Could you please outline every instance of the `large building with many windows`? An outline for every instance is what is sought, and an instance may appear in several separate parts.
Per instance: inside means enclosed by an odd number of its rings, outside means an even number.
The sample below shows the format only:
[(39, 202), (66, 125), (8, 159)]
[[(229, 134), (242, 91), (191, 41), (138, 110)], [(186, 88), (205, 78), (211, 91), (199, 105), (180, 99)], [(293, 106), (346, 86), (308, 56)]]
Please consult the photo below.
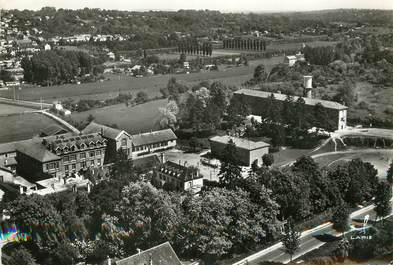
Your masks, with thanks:
[(83, 134), (98, 133), (107, 140), (107, 145), (105, 157), (105, 163), (109, 163), (113, 162), (116, 156), (116, 152), (123, 151), (130, 159), (132, 156), (132, 144), (131, 135), (126, 132), (126, 131), (114, 128), (99, 124), (93, 121), (84, 129), (82, 131)]
[(104, 162), (107, 140), (97, 133), (82, 135), (74, 135), (70, 134), (40, 138), (34, 138), (29, 141), (23, 142), (16, 146), (17, 153), (16, 158), (18, 164), (17, 169), (17, 174), (33, 182), (52, 177), (60, 178), (66, 178), (82, 170), (86, 170), (91, 167), (97, 167), (102, 166)]
[[(301, 97), (293, 96), (293, 100), (296, 102), (300, 97), (304, 100), (305, 106), (306, 111), (311, 114), (314, 113), (315, 108), (318, 104), (324, 108), (335, 130), (342, 130), (346, 128), (347, 124), (347, 111), (348, 107), (339, 103), (331, 101), (323, 100), (319, 99), (311, 98), (311, 90), (307, 90), (309, 95), (306, 97)], [(245, 89), (241, 89), (235, 92), (234, 91), (234, 96), (239, 98), (243, 98), (250, 108), (251, 114), (254, 115), (261, 116), (265, 110), (267, 103), (273, 94), (275, 100), (279, 105), (279, 102), (285, 102), (287, 95), (278, 93), (274, 93), (257, 90)]]
[(131, 136), (132, 144), (132, 148), (133, 158), (136, 158), (145, 155), (170, 149), (175, 147), (176, 145), (177, 136), (175, 134), (170, 128), (162, 130), (133, 135)]

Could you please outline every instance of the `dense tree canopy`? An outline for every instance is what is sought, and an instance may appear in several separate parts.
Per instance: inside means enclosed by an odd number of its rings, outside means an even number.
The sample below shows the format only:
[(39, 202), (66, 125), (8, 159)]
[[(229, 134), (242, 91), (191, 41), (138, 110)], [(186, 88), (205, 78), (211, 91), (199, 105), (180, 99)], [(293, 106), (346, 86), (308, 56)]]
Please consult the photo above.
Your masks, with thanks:
[(87, 53), (83, 52), (55, 50), (50, 50), (48, 51), (43, 51), (34, 54), (31, 58), (25, 57), (21, 60), (21, 65), (24, 70), (24, 80), (31, 83), (35, 83), (43, 85), (49, 85), (63, 83), (68, 83), (77, 78), (86, 74), (93, 74), (93, 66), (99, 63)]

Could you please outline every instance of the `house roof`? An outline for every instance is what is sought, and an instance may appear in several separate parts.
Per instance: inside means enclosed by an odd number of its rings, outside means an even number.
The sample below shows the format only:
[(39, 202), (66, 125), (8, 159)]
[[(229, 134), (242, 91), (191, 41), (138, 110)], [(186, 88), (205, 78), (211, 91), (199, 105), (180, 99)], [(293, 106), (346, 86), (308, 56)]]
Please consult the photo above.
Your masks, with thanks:
[(167, 141), (175, 140), (178, 138), (177, 137), (174, 132), (170, 129), (165, 129), (163, 130), (162, 130), (151, 132), (140, 134), (133, 135), (131, 136), (133, 145), (135, 146), (139, 146)]
[(43, 138), (42, 143), (48, 150), (52, 150), (54, 152), (58, 150), (67, 152), (69, 149), (69, 151), (89, 149), (90, 146), (96, 147), (97, 144), (106, 145), (107, 140), (103, 138), (100, 134), (96, 133), (89, 134), (77, 135), (69, 134), (57, 136), (52, 136)]
[(182, 264), (171, 246), (168, 242), (162, 244), (149, 249), (124, 259), (115, 262), (116, 265), (143, 265), (147, 264), (162, 265), (182, 265)]
[(248, 150), (253, 150), (267, 147), (271, 146), (269, 144), (262, 141), (255, 142), (253, 141), (241, 138), (226, 135), (224, 136), (215, 136), (209, 139), (209, 141), (214, 142), (216, 142), (224, 144), (228, 144), (229, 141), (232, 140), (236, 146), (236, 147)]
[[(271, 96), (273, 94), (276, 100), (283, 101), (287, 98), (287, 95), (283, 94), (267, 92), (258, 90), (246, 89), (241, 89), (237, 91), (233, 94), (252, 96), (252, 97), (267, 98)], [(314, 106), (318, 104), (319, 103), (324, 107), (330, 109), (341, 110), (348, 109), (348, 107), (339, 103), (331, 101), (302, 97), (304, 100), (306, 105)], [(299, 97), (297, 96), (293, 96), (294, 101), (296, 101)]]
[(93, 120), (90, 124), (85, 127), (82, 131), (83, 134), (98, 133), (102, 133), (102, 135), (103, 137), (116, 140), (123, 132), (129, 136), (130, 136), (127, 132), (107, 126), (96, 123)]
[(18, 144), (16, 148), (19, 152), (24, 154), (41, 162), (46, 162), (59, 160), (62, 158), (49, 151), (42, 143), (42, 142), (35, 140), (30, 140), (32, 141), (25, 142)]
[(203, 178), (203, 176), (199, 174), (199, 173), (197, 169), (193, 167), (187, 167), (171, 161), (166, 161), (159, 169), (159, 171), (164, 174), (169, 175), (178, 179), (178, 180), (185, 181), (190, 181), (188, 180)]

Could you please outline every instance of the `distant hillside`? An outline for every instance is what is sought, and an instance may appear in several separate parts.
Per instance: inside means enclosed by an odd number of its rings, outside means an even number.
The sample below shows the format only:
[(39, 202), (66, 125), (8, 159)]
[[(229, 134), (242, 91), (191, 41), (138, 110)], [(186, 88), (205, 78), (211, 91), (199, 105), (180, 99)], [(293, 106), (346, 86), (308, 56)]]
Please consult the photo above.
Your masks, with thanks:
[(337, 22), (389, 26), (393, 26), (393, 11), (387, 10), (342, 9), (305, 12), (265, 13), (254, 14), (236, 13), (222, 13), (217, 11), (199, 10), (159, 11), (137, 12), (111, 10), (91, 9), (71, 10), (46, 7), (38, 11), (20, 10), (7, 10), (4, 15), (13, 14), (13, 19), (21, 29), (30, 30), (35, 27), (43, 31), (45, 35), (50, 36), (61, 35), (66, 36), (80, 33), (103, 34), (132, 34), (136, 40), (149, 36), (164, 35), (166, 39), (177, 39), (173, 32), (183, 32), (190, 33), (195, 36), (208, 36), (212, 37), (216, 34), (226, 33), (239, 34), (255, 30), (279, 33), (292, 32), (308, 27), (324, 27), (326, 23)]

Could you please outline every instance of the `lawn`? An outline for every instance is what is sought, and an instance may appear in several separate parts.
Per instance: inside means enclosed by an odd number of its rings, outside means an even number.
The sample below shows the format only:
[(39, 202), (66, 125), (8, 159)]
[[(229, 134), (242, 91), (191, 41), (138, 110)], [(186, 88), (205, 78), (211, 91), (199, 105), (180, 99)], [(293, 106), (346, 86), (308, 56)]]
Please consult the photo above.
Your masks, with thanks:
[[(251, 78), (253, 74), (256, 64), (265, 64), (265, 67), (269, 70), (276, 64), (283, 61), (283, 56), (266, 59), (261, 59), (249, 62), (249, 66), (231, 67), (220, 66), (220, 71), (192, 73), (188, 74), (164, 75), (153, 76), (149, 77), (137, 78), (126, 75), (107, 75), (111, 79), (108, 81), (80, 84), (70, 84), (44, 87), (32, 86), (25, 86), (20, 90), (16, 90), (16, 97), (22, 100), (32, 100), (39, 101), (41, 97), (45, 101), (51, 103), (56, 99), (63, 100), (70, 98), (77, 100), (83, 98), (97, 99), (102, 100), (116, 97), (121, 92), (130, 92), (135, 94), (139, 91), (144, 91), (148, 94), (150, 98), (160, 96), (160, 88), (165, 87), (170, 78), (174, 77), (178, 80), (191, 86), (202, 81), (220, 81), (226, 84), (231, 85), (238, 86)], [(0, 97), (13, 98), (13, 91), (0, 91)]]
[(0, 116), (3, 115), (7, 115), (11, 114), (22, 113), (27, 111), (31, 111), (35, 109), (21, 106), (17, 106), (8, 104), (1, 104), (0, 102)]
[(5, 116), (0, 117), (0, 143), (29, 139), (39, 134), (42, 130), (50, 125), (57, 124), (55, 121), (44, 115), (40, 113), (26, 113), (24, 114), (17, 114)]
[(159, 129), (160, 114), (158, 108), (166, 105), (167, 101), (166, 99), (152, 101), (132, 107), (126, 107), (125, 104), (120, 104), (78, 113), (72, 113), (71, 118), (77, 121), (84, 121), (90, 114), (94, 116), (96, 122), (109, 125), (116, 124), (119, 128), (123, 129), (132, 134), (136, 134), (142, 132)]

